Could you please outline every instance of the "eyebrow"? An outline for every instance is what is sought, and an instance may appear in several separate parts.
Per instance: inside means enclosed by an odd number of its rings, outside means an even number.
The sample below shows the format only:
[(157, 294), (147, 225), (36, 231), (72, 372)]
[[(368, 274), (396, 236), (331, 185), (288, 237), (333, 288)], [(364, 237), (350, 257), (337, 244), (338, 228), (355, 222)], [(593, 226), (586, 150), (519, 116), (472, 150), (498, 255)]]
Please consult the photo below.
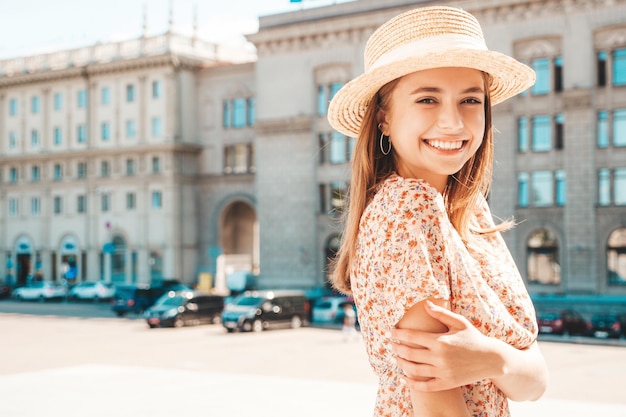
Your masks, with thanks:
[[(423, 93), (441, 93), (443, 90), (437, 87), (419, 87), (413, 91), (409, 94), (412, 95)], [(467, 89), (461, 92), (461, 94), (476, 93), (485, 94), (484, 88), (477, 86), (467, 88)]]

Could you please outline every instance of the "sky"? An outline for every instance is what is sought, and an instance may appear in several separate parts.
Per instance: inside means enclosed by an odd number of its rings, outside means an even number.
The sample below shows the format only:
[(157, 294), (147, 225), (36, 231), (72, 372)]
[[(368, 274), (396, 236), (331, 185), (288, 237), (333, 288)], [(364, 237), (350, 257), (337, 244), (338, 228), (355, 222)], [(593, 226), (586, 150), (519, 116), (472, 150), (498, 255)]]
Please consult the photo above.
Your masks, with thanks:
[(258, 16), (267, 15), (326, 5), (347, 0), (305, 0), (301, 3), (292, 3), (288, 0), (0, 0), (0, 59), (27, 56), (54, 51), (92, 45), (98, 42), (107, 42), (134, 39), (142, 35), (145, 14), (148, 36), (166, 33), (172, 9), (173, 28), (175, 32), (189, 35), (193, 34), (194, 11), (197, 11), (198, 35), (205, 40), (236, 45), (246, 44), (244, 34), (255, 33), (258, 29)]

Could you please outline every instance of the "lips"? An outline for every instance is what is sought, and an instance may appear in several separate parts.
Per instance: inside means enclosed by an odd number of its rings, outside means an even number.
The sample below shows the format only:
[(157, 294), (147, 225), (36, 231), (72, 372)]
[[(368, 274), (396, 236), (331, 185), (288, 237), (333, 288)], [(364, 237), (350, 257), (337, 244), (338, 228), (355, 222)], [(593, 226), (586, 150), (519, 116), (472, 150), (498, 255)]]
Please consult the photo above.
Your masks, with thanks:
[(460, 140), (453, 141), (447, 140), (442, 140), (430, 139), (425, 141), (428, 145), (436, 149), (445, 151), (452, 150), (457, 150), (462, 148), (465, 142), (466, 141)]

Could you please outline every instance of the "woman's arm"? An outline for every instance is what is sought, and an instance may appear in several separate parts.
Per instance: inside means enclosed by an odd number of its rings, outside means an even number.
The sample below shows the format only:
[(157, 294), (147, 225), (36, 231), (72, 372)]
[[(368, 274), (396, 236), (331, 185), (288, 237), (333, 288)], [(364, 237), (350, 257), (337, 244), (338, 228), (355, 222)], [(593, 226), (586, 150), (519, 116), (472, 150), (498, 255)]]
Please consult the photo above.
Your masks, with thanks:
[[(461, 391), (460, 387), (451, 387), (443, 390), (433, 391), (426, 391), (415, 388), (412, 380), (406, 380), (411, 394), (414, 416), (425, 417), (470, 417), (470, 415)], [(396, 328), (405, 329), (413, 329), (434, 334), (439, 334), (444, 333), (449, 329), (440, 321), (428, 314), (425, 309), (425, 300), (418, 303), (409, 309), (398, 323)], [(449, 304), (447, 301), (437, 300), (433, 299), (432, 301), (445, 307)], [(421, 346), (408, 344), (407, 348), (414, 349), (423, 349)], [(424, 378), (417, 376), (418, 381), (428, 381), (428, 377)], [(402, 368), (403, 359), (398, 357), (398, 362)]]
[(412, 390), (427, 392), (446, 390), (490, 378), (504, 393), (510, 399), (516, 401), (535, 400), (541, 397), (546, 388), (548, 378), (547, 367), (536, 342), (526, 350), (520, 350), (500, 340), (483, 335), (462, 316), (430, 303), (426, 303), (425, 313), (448, 329), (445, 333), (430, 331), (417, 331), (405, 329), (394, 329), (391, 334), (395, 353), (401, 358), (399, 364), (410, 379)]

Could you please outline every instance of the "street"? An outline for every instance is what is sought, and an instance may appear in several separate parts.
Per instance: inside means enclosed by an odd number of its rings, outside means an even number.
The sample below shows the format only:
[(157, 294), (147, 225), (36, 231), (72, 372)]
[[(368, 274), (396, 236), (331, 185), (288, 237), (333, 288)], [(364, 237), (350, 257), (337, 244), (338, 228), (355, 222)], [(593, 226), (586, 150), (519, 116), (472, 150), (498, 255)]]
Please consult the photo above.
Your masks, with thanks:
[[(227, 334), (220, 324), (172, 329), (148, 329), (144, 321), (136, 316), (115, 319), (106, 304), (20, 303), (0, 300), (0, 328), (2, 332), (0, 355), (0, 417), (77, 416), (143, 416), (160, 417), (190, 414), (225, 417), (370, 416), (376, 391), (376, 380), (368, 365), (362, 342), (358, 340), (343, 341), (340, 330), (309, 328)], [(511, 403), (513, 416), (626, 417), (626, 398), (622, 389), (626, 374), (626, 348), (622, 346), (605, 346), (541, 341), (540, 344), (550, 368), (551, 383), (545, 396), (536, 403)], [(38, 314), (24, 314), (25, 309)]]

